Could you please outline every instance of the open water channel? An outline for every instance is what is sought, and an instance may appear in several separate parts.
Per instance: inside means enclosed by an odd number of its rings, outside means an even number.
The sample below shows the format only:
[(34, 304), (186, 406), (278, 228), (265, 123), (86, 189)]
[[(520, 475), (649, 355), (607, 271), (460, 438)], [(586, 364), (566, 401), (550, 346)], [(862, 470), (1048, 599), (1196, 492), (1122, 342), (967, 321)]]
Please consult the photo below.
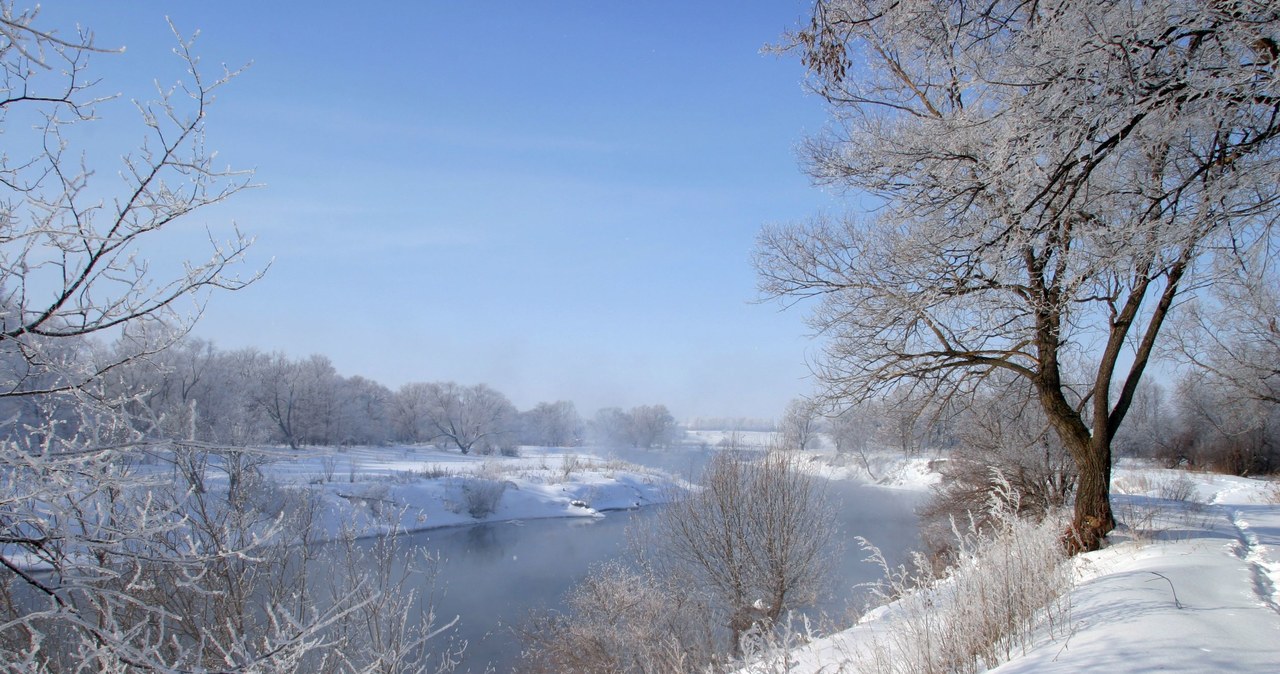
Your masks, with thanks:
[[(562, 608), (564, 595), (597, 564), (627, 555), (626, 534), (629, 524), (653, 515), (653, 508), (612, 512), (602, 519), (586, 520), (576, 518), (497, 523), (422, 532), (409, 536), (405, 542), (439, 554), (442, 559), (435, 590), (435, 609), (438, 622), (460, 616), (456, 638), (467, 641), (463, 672), (510, 672), (518, 661), (521, 646), (517, 630), (533, 611)], [(828, 491), (839, 529), (836, 539), (841, 546), (829, 593), (817, 610), (840, 621), (866, 597), (855, 586), (880, 579), (881, 569), (863, 560), (866, 556), (853, 539), (859, 535), (881, 548), (892, 565), (904, 561), (911, 550), (919, 547), (919, 528), (914, 512), (921, 496), (915, 493), (863, 485), (845, 481), (832, 481)], [(621, 458), (686, 474), (697, 473), (710, 454), (693, 450), (673, 450), (664, 452), (631, 452)]]

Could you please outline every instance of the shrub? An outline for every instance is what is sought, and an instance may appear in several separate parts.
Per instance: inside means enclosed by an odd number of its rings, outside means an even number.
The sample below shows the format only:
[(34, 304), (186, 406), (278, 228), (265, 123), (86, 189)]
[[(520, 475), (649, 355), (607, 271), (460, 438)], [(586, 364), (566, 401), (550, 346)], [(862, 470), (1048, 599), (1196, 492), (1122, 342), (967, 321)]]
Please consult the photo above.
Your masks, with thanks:
[(567, 672), (586, 674), (674, 674), (682, 672), (702, 672), (705, 664), (714, 660), (714, 638), (710, 627), (715, 621), (705, 596), (645, 567), (636, 569), (614, 561), (593, 569), (586, 579), (568, 594), (566, 613), (548, 612), (534, 617), (520, 632), (525, 646), (521, 671), (537, 674)]
[(980, 528), (989, 524), (991, 498), (1001, 499), (1021, 516), (1040, 518), (1067, 503), (1077, 482), (1075, 465), (1065, 448), (1025, 389), (1010, 387), (978, 396), (961, 416), (959, 436), (964, 449), (955, 451), (942, 468), (943, 479), (920, 512), (922, 533), (927, 552), (940, 567), (950, 563), (955, 543), (951, 521), (974, 519)]
[(575, 454), (567, 454), (562, 457), (561, 468), (562, 476), (564, 480), (568, 480), (576, 472), (583, 469), (585, 466), (582, 460)]
[(508, 485), (507, 481), (485, 478), (468, 478), (463, 484), (462, 489), (464, 504), (469, 515), (478, 519), (486, 517), (495, 511)]
[(740, 656), (742, 635), (755, 627), (775, 625), (787, 611), (812, 603), (830, 568), (830, 540), (833, 527), (824, 484), (798, 469), (799, 458), (792, 452), (771, 452), (762, 457), (750, 457), (722, 451), (706, 467), (700, 488), (661, 508), (648, 547), (665, 570), (694, 578), (726, 613), (732, 654)]

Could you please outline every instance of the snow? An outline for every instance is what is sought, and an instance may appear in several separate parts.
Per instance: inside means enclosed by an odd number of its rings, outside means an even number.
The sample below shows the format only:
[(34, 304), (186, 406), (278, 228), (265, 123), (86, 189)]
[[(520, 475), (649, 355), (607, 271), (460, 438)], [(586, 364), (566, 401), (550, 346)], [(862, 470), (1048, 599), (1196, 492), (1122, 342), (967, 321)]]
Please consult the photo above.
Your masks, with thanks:
[(853, 480), (880, 487), (923, 492), (928, 490), (942, 479), (937, 465), (946, 459), (932, 454), (906, 455), (888, 450), (869, 450), (859, 453), (836, 454), (832, 452), (806, 452), (801, 465), (808, 473), (835, 480)]
[[(1114, 504), (1122, 526), (1110, 536), (1108, 548), (1072, 559), (1076, 581), (1067, 598), (1070, 626), (1051, 637), (1044, 625), (1036, 629), (1031, 645), (1003, 664), (988, 670), (999, 674), (1090, 671), (1123, 673), (1172, 672), (1280, 672), (1280, 482), (1161, 469), (1127, 463), (1116, 468), (1113, 482)], [(785, 667), (757, 666), (747, 671), (828, 673), (860, 671), (855, 661), (877, 635), (893, 628), (893, 605), (871, 611), (853, 628), (811, 642), (787, 654)]]
[[(1075, 631), (1064, 644), (1048, 643), (992, 671), (1000, 673), (1078, 671), (1083, 663), (1099, 671), (1228, 672), (1280, 672), (1280, 608), (1277, 604), (1276, 582), (1280, 577), (1280, 511), (1275, 482), (1234, 477), (1141, 469), (1120, 469), (1115, 482), (1122, 488), (1139, 478), (1139, 482), (1156, 478), (1156, 488), (1116, 496), (1117, 510), (1129, 512), (1150, 523), (1144, 530), (1127, 527), (1109, 548), (1082, 556), (1076, 562), (1080, 580), (1072, 597)], [(1169, 481), (1190, 481), (1194, 500), (1183, 502), (1160, 497)]]
[[(551, 518), (601, 518), (610, 510), (631, 509), (667, 501), (691, 485), (662, 471), (599, 456), (591, 450), (525, 447), (517, 457), (463, 455), (459, 452), (420, 446), (383, 447), (282, 449), (260, 447), (251, 451), (263, 477), (249, 486), (249, 500), (264, 515), (259, 527), (264, 535), (277, 524), (276, 516), (297, 515), (306, 503), (316, 507), (307, 518), (316, 529), (311, 540), (336, 540), (345, 533), (360, 538), (490, 522)], [(211, 494), (224, 499), (229, 487), (229, 477), (215, 459), (204, 472), (204, 488)], [(4, 547), (5, 556), (21, 568), (38, 571), (48, 567), (41, 559), (13, 545)], [(137, 472), (149, 471), (162, 481), (172, 479), (172, 465), (160, 460), (133, 467)], [(484, 501), (486, 493), (493, 502), (488, 512), (475, 513), (472, 500)], [(300, 494), (318, 498), (292, 498)]]
[[(929, 452), (911, 455), (884, 448), (870, 448), (860, 451), (837, 453), (833, 442), (828, 434), (818, 433), (810, 448), (798, 453), (801, 468), (813, 475), (834, 480), (851, 480), (881, 487), (925, 492), (941, 480), (938, 463), (945, 460), (945, 455)], [(686, 443), (712, 448), (731, 447), (746, 450), (764, 450), (781, 445), (780, 433), (757, 431), (686, 430)]]
[[(607, 511), (641, 507), (669, 500), (674, 490), (688, 488), (686, 482), (662, 472), (598, 456), (589, 450), (524, 447), (518, 457), (463, 455), (457, 452), (426, 447), (401, 446), (336, 450), (323, 448), (298, 452), (292, 458), (275, 461), (263, 471), (269, 479), (285, 488), (310, 490), (322, 495), (322, 508), (318, 522), (322, 536), (333, 539), (344, 527), (353, 528), (359, 537), (489, 522), (566, 517), (599, 518)], [(469, 509), (467, 489), (487, 489), (501, 493), (491, 513), (475, 517)]]

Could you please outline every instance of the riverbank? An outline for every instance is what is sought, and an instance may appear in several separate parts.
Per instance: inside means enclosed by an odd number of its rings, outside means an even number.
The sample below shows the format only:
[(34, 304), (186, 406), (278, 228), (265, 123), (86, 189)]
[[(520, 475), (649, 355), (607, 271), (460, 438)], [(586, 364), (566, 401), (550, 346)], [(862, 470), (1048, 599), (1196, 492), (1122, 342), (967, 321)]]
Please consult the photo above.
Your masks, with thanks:
[[(1272, 672), (1280, 659), (1280, 484), (1272, 481), (1153, 468), (1142, 464), (1123, 464), (1114, 471), (1113, 499), (1121, 527), (1110, 536), (1107, 548), (1070, 559), (1066, 587), (1053, 615), (1044, 614), (1020, 636), (1005, 662), (977, 662), (971, 671), (989, 671), (1004, 674), (1038, 672)], [(748, 672), (824, 673), (910, 671), (903, 657), (875, 658), (889, 644), (903, 644), (902, 609), (894, 604), (871, 612), (854, 627), (771, 657)], [(990, 597), (970, 597), (961, 600), (978, 604)]]
[(261, 468), (266, 483), (280, 490), (306, 493), (318, 497), (316, 527), (321, 538), (332, 539), (344, 531), (363, 537), (496, 522), (552, 518), (599, 518), (611, 510), (631, 509), (664, 502), (690, 486), (684, 481), (665, 472), (579, 450), (548, 448), (523, 448), (520, 456), (475, 456), (428, 447), (403, 446), (341, 449), (319, 448), (293, 453), (274, 452), (276, 458)]
[[(810, 474), (833, 480), (850, 480), (870, 485), (925, 493), (941, 481), (940, 465), (947, 460), (945, 454), (931, 451), (908, 455), (903, 452), (879, 448), (865, 448), (857, 451), (837, 452), (828, 435), (820, 434), (812, 439), (810, 448), (797, 453), (800, 467)], [(687, 431), (686, 441), (707, 449), (724, 448), (763, 451), (781, 444), (778, 433), (765, 431), (702, 431)]]

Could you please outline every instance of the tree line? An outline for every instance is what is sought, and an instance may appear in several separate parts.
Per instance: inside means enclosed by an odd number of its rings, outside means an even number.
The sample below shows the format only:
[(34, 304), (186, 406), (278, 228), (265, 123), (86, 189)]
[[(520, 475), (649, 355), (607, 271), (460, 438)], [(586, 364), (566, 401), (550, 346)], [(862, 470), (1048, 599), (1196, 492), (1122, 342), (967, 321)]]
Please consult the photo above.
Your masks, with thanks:
[[(466, 453), (513, 452), (520, 445), (571, 447), (591, 443), (605, 446), (644, 447), (665, 446), (679, 438), (678, 425), (669, 410), (662, 404), (600, 409), (590, 421), (583, 418), (572, 401), (542, 402), (522, 412), (501, 392), (485, 384), (465, 385), (454, 382), (409, 382), (394, 390), (366, 377), (339, 375), (330, 359), (320, 354), (299, 358), (252, 348), (223, 351), (207, 340), (188, 336), (144, 357), (131, 356), (133, 346), (126, 339), (105, 347), (83, 339), (77, 345), (61, 344), (63, 360), (87, 360), (85, 368), (106, 370), (96, 383), (96, 396), (123, 408), (137, 431), (150, 438), (172, 438), (231, 446), (270, 444), (292, 447), (406, 444), (432, 444)], [(49, 400), (38, 396), (0, 396), (0, 416), (13, 421), (5, 432), (11, 434), (58, 417), (66, 434), (80, 430), (70, 409), (49, 408)], [(23, 365), (11, 352), (10, 372)]]

